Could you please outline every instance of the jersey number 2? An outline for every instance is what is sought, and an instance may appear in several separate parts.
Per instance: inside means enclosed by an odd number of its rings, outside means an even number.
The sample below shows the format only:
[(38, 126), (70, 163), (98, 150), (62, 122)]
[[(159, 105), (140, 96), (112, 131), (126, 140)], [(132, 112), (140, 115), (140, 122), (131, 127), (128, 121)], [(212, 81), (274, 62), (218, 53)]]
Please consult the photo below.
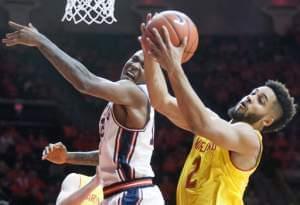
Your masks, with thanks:
[(187, 178), (186, 184), (186, 188), (192, 188), (196, 187), (197, 182), (196, 178), (195, 180), (192, 180), (193, 175), (199, 170), (201, 162), (201, 158), (199, 155), (198, 157), (194, 159), (193, 164), (194, 165), (195, 165), (194, 169), (191, 171)]

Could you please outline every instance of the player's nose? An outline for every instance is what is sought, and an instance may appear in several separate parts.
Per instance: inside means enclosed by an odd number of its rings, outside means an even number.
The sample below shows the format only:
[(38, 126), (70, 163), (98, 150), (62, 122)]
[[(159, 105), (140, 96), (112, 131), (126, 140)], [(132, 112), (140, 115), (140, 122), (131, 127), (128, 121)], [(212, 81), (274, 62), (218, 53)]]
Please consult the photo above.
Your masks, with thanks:
[(252, 96), (250, 96), (248, 95), (246, 99), (247, 104), (248, 103), (252, 103), (253, 101)]

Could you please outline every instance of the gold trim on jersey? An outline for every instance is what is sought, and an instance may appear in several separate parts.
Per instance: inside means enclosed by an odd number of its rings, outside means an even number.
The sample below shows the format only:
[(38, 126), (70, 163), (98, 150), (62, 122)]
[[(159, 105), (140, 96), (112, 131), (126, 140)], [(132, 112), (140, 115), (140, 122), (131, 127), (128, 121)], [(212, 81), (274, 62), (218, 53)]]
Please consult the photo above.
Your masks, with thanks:
[(261, 160), (263, 150), (262, 137), (262, 136), (259, 131), (256, 131), (257, 137), (259, 141), (260, 147), (259, 153), (258, 154), (255, 165), (251, 168), (247, 170), (243, 170), (243, 169), (237, 167), (232, 161), (230, 155), (231, 157), (231, 151), (228, 151), (226, 157), (230, 163), (230, 165), (231, 165), (234, 170), (235, 168), (238, 172), (245, 173), (250, 173), (254, 172), (257, 168)]

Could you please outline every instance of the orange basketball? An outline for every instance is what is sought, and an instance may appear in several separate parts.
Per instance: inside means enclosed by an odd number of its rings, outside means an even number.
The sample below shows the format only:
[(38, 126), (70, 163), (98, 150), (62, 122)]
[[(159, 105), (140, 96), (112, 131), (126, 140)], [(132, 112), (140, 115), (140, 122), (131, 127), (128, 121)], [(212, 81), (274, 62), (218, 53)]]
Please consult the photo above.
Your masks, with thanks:
[(188, 16), (181, 12), (172, 10), (168, 10), (160, 13), (154, 16), (146, 26), (145, 35), (151, 39), (152, 34), (150, 29), (157, 28), (161, 35), (162, 33), (162, 26), (166, 26), (170, 35), (170, 40), (174, 46), (179, 46), (185, 36), (189, 37), (187, 43), (182, 59), (182, 63), (186, 62), (192, 57), (198, 46), (199, 39), (198, 32), (197, 28), (193, 22)]

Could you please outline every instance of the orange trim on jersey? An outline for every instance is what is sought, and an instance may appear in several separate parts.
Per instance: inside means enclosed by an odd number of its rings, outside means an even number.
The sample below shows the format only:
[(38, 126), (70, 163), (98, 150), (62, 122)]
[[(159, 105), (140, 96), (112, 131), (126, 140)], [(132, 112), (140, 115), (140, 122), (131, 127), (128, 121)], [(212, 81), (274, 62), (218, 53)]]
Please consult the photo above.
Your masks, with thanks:
[(229, 155), (229, 159), (234, 168), (235, 168), (240, 171), (243, 172), (250, 172), (254, 170), (256, 168), (257, 168), (258, 165), (260, 161), (262, 154), (263, 147), (260, 133), (258, 131), (257, 135), (258, 141), (259, 139), (260, 148), (258, 156), (256, 160), (256, 162), (254, 166), (248, 169), (243, 169), (238, 167), (232, 162), (231, 157), (231, 153), (233, 152), (229, 151), (228, 150)]
[(132, 157), (133, 153), (135, 149), (137, 138), (138, 132), (134, 132), (134, 134), (133, 139), (131, 143), (130, 150), (127, 157), (126, 156), (126, 161), (129, 163)]
[(125, 191), (131, 188), (145, 187), (149, 186), (153, 186), (153, 183), (152, 178), (144, 178), (140, 179), (136, 179), (131, 181), (125, 182), (116, 183), (103, 188), (104, 198), (106, 198), (118, 193)]
[(117, 160), (118, 156), (117, 156), (119, 152), (120, 142), (120, 136), (122, 135), (123, 129), (124, 128), (119, 127), (116, 138), (114, 152), (114, 161), (116, 164)]

